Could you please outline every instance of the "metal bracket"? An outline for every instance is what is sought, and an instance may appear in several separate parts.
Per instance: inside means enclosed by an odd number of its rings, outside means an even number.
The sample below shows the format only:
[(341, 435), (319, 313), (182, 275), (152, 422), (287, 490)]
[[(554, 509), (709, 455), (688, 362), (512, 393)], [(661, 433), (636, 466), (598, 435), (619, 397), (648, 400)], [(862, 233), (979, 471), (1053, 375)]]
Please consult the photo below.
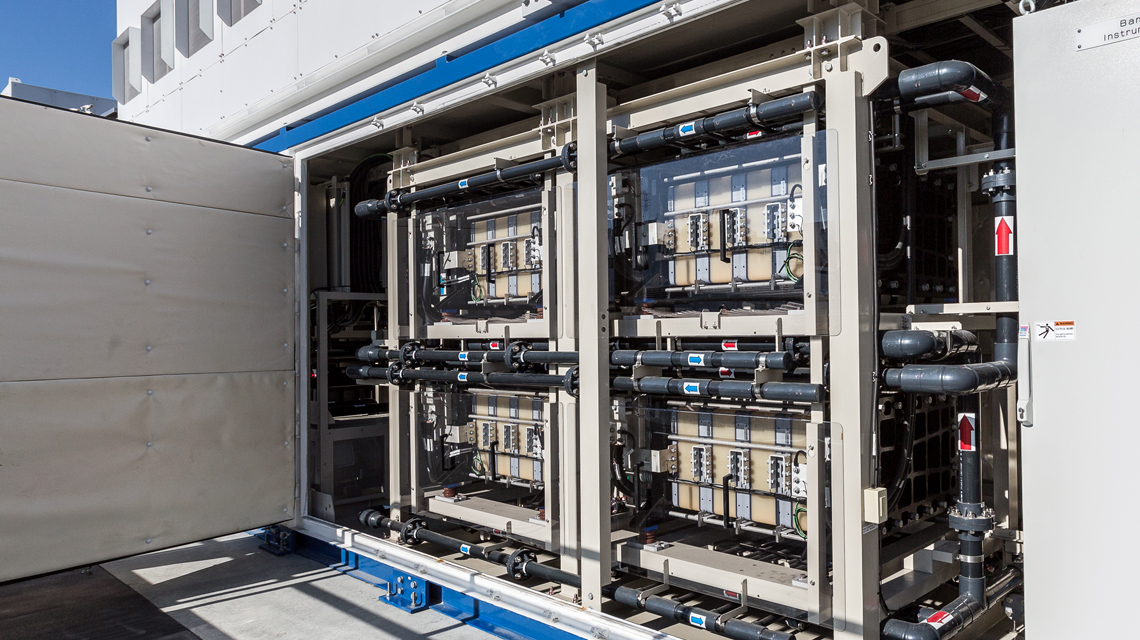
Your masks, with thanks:
[(748, 609), (747, 600), (747, 579), (741, 582), (741, 589), (739, 595), (740, 606), (737, 607), (717, 617), (716, 624), (716, 628), (723, 628), (724, 623), (728, 620), (747, 613)]

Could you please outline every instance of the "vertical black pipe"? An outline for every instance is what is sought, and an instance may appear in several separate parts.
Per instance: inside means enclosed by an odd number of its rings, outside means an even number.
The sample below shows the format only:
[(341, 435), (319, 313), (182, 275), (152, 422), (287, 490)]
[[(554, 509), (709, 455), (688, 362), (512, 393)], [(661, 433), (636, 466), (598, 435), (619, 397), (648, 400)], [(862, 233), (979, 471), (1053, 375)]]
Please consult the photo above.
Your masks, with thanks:
[[(959, 424), (959, 494), (957, 508), (959, 514), (968, 518), (981, 518), (984, 514), (982, 491), (981, 458), (978, 434), (976, 430), (980, 396), (976, 394), (962, 397), (959, 403), (959, 413), (974, 417), (975, 421), (972, 426), (968, 422)], [(976, 531), (963, 527), (958, 529), (960, 565), (959, 583), (961, 596), (969, 596), (981, 603), (985, 602), (985, 578), (983, 562), (983, 542), (986, 531)]]
[[(995, 255), (995, 300), (1001, 302), (1018, 300), (1018, 275), (1015, 243), (1017, 234), (1013, 232), (1008, 239), (1012, 246), (1009, 255)], [(995, 360), (1004, 361), (1015, 367), (1017, 360), (1018, 319), (1016, 314), (999, 314), (996, 319), (994, 356)], [(994, 111), (992, 119), (992, 134), (995, 152), (1014, 148), (1013, 109), (1007, 106)], [(991, 194), (996, 226), (1002, 217), (1016, 218), (1016, 198), (1014, 184), (1010, 181), (996, 182)], [(995, 162), (993, 168), (995, 176), (1013, 176), (1013, 162), (1009, 159)], [(1016, 226), (1011, 230), (1016, 231)]]

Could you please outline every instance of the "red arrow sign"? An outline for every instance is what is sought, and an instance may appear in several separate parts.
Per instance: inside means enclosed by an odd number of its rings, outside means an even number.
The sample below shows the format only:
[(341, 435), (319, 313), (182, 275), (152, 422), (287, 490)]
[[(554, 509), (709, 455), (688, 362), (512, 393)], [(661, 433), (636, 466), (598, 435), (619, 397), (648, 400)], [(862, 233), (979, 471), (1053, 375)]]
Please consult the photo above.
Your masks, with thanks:
[(972, 451), (976, 450), (976, 444), (975, 439), (976, 429), (974, 423), (974, 414), (960, 414), (959, 427), (959, 451)]
[(1002, 256), (1013, 255), (1013, 248), (1012, 238), (1014, 233), (1012, 227), (1013, 221), (1012, 217), (1003, 217), (998, 218), (995, 225), (996, 243), (996, 250), (995, 255)]

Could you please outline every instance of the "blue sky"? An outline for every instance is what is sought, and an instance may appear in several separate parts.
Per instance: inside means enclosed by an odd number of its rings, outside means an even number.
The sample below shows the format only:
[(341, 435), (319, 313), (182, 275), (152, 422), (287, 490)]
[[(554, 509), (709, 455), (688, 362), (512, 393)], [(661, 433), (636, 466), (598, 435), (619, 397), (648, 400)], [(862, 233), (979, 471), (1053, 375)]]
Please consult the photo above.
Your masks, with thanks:
[(111, 44), (115, 37), (115, 0), (0, 0), (0, 90), (10, 77), (20, 78), (25, 83), (109, 98), (112, 90)]

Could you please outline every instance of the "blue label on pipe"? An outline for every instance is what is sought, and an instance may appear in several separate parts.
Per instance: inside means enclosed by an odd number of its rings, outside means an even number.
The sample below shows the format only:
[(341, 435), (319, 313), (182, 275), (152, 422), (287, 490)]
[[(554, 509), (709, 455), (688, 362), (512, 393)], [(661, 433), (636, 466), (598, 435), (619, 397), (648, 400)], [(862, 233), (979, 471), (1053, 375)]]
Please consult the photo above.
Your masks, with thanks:
[(678, 130), (679, 136), (687, 136), (695, 134), (695, 122), (689, 122), (691, 123), (686, 123), (679, 126)]
[(700, 395), (700, 384), (696, 382), (691, 382), (689, 383), (683, 383), (683, 393), (690, 395)]
[(460, 548), (461, 552), (466, 555), (470, 555), (470, 546), (466, 544), (462, 544)]
[(458, 376), (458, 381), (462, 382), (466, 382), (468, 374), (466, 373), (459, 373)]
[(688, 357), (688, 364), (691, 366), (704, 366), (704, 361), (705, 359), (703, 354), (690, 354)]
[(689, 617), (689, 621), (691, 625), (698, 627), (704, 627), (706, 622), (705, 616), (694, 613), (691, 613)]
[(460, 352), (459, 355), (459, 360), (462, 361), (468, 361), (469, 356), (468, 352)]
[(463, 179), (459, 181), (458, 185), (460, 189), (467, 189), (468, 187), (468, 179)]

